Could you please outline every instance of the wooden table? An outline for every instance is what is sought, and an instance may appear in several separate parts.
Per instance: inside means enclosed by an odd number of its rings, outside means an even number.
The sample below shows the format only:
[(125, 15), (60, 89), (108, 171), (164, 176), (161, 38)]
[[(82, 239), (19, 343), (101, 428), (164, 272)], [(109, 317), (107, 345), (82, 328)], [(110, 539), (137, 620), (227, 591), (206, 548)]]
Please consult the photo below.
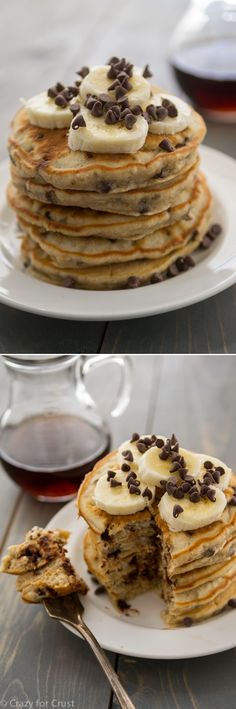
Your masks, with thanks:
[[(131, 430), (171, 434), (174, 430), (184, 446), (214, 454), (233, 466), (235, 457), (235, 419), (236, 415), (235, 386), (236, 359), (232, 357), (148, 357), (134, 357), (133, 392), (128, 409), (121, 419), (111, 421), (114, 446), (125, 439)], [(61, 707), (81, 709), (117, 709), (106, 680), (84, 641), (71, 634), (59, 624), (49, 619), (41, 607), (23, 605), (15, 591), (13, 578), (2, 576), (1, 581), (1, 621), (0, 632), (1, 654), (0, 706), (20, 709), (21, 705), (30, 709), (48, 709)], [(116, 668), (137, 709), (235, 709), (236, 683), (234, 649), (226, 652), (198, 659), (171, 661), (145, 660), (109, 653), (109, 657)], [(2, 472), (0, 504), (1, 541), (2, 549), (22, 539), (25, 531), (35, 524), (45, 525), (60, 506), (36, 502), (21, 491)], [(1, 408), (6, 396), (6, 379), (0, 362)], [(105, 382), (105, 376), (100, 382), (100, 396)]]
[[(67, 81), (82, 64), (100, 63), (114, 53), (125, 55), (142, 66), (149, 60), (158, 83), (179, 92), (168, 65), (168, 43), (171, 33), (187, 4), (187, 0), (148, 0), (121, 0), (116, 4), (101, 0), (97, 4), (92, 0), (69, 0), (59, 3), (55, 0), (33, 4), (30, 0), (10, 0), (1, 5), (1, 20), (3, 27), (0, 49), (1, 64), (4, 68), (0, 77), (2, 129), (0, 135), (0, 158), (7, 156), (5, 147), (9, 122), (19, 104), (19, 96), (27, 98), (54, 83), (58, 79)], [(236, 286), (223, 293), (202, 303), (171, 313), (142, 319), (112, 323), (106, 322), (95, 323), (71, 322), (35, 316), (0, 305), (0, 352), (130, 352), (134, 353), (203, 352), (236, 352), (235, 317)], [(209, 123), (206, 143), (236, 157), (236, 126)]]

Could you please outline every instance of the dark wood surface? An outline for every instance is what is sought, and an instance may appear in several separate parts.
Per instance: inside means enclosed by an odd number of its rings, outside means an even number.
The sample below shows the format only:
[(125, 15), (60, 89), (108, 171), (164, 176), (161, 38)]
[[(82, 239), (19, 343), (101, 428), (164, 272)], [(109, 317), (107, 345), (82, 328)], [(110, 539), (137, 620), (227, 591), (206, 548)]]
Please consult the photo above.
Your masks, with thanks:
[[(133, 391), (131, 401), (125, 414), (119, 419), (110, 421), (114, 446), (126, 437), (131, 429), (171, 433), (174, 429), (184, 446), (214, 454), (233, 466), (235, 457), (235, 424), (236, 412), (235, 389), (236, 357), (183, 356), (177, 357), (152, 357), (136, 356), (133, 363)], [(14, 579), (3, 575), (0, 580), (1, 589), (0, 624), (1, 665), (0, 678), (0, 707), (15, 708), (17, 702), (32, 702), (32, 706), (25, 704), (28, 709), (74, 708), (85, 709), (117, 709), (118, 705), (113, 699), (106, 681), (90, 651), (82, 640), (72, 635), (58, 623), (50, 620), (40, 606), (23, 605), (15, 591)], [(196, 659), (172, 661), (139, 659), (113, 653), (109, 655), (137, 709), (235, 709), (236, 684), (235, 665), (235, 649), (215, 655)], [(2, 549), (21, 540), (26, 530), (35, 524), (45, 525), (60, 506), (37, 502), (21, 491), (0, 470), (1, 482), (0, 509), (0, 540)], [(0, 359), (1, 410), (6, 399), (6, 380)], [(102, 389), (106, 382), (105, 370), (99, 385)]]
[[(128, 0), (121, 0), (112, 7), (109, 0), (101, 0), (95, 5), (94, 0), (69, 0), (63, 3), (52, 0), (35, 4), (28, 0), (11, 0), (2, 4), (1, 11), (2, 33), (0, 47), (0, 58), (5, 69), (0, 78), (1, 102), (0, 159), (6, 157), (6, 144), (9, 122), (18, 105), (19, 96), (27, 97), (53, 83), (58, 78), (67, 79), (78, 66), (85, 63), (99, 63), (115, 52), (122, 55), (129, 55), (136, 63), (142, 65), (150, 60), (157, 82), (179, 92), (168, 64), (168, 43), (171, 33), (187, 4), (187, 0), (167, 0), (163, 3), (159, 0)], [(149, 318), (111, 323), (95, 323), (73, 322), (30, 315), (0, 305), (0, 352), (124, 352), (192, 352), (236, 353), (235, 330), (235, 303), (236, 285), (224, 293), (197, 305), (167, 314)], [(209, 123), (206, 143), (236, 158), (236, 126)]]

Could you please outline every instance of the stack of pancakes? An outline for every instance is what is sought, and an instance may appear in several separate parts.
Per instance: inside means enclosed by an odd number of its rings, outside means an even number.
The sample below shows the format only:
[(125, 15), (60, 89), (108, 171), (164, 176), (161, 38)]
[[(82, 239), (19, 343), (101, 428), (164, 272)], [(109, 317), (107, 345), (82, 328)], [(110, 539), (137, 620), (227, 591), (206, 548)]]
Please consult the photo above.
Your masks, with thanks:
[[(106, 589), (113, 603), (121, 610), (128, 608), (127, 601), (144, 592), (153, 589), (159, 590), (166, 603), (165, 619), (169, 627), (183, 625), (209, 617), (223, 609), (236, 596), (236, 519), (235, 492), (236, 477), (232, 475), (230, 485), (225, 491), (228, 503), (220, 519), (206, 526), (190, 531), (172, 532), (160, 515), (157, 497), (150, 507), (134, 514), (112, 515), (97, 507), (94, 501), (95, 488), (98, 478), (110, 469), (117, 468), (117, 451), (114, 451), (96, 465), (93, 471), (87, 475), (80, 489), (78, 497), (78, 509), (80, 514), (87, 522), (89, 528), (84, 537), (84, 557), (90, 571)], [(161, 488), (156, 489), (162, 495)]]
[(198, 147), (205, 135), (205, 125), (199, 114), (192, 110), (189, 127), (171, 136), (148, 134), (143, 148), (133, 154), (97, 154), (70, 150), (68, 146), (67, 129), (42, 129), (30, 123), (26, 109), (22, 108), (15, 117), (9, 142), (9, 151), (12, 164), (8, 196), (9, 202), (15, 211), (22, 234), (22, 254), (24, 263), (34, 275), (50, 282), (70, 287), (93, 289), (109, 289), (135, 286), (160, 280), (175, 262), (184, 270), (182, 259), (186, 258), (186, 267), (191, 265), (190, 255), (200, 244), (210, 224), (211, 210), (211, 196), (204, 177), (199, 171)]

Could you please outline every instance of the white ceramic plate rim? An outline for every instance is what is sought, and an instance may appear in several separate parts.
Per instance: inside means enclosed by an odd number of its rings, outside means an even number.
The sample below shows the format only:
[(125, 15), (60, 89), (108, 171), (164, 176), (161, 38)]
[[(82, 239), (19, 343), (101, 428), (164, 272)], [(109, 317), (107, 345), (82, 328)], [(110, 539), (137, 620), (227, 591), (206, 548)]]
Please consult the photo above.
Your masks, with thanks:
[[(236, 161), (219, 151), (203, 146), (201, 149), (202, 161), (201, 165), (206, 174), (210, 186), (217, 200), (216, 219), (224, 222), (224, 238), (218, 239), (208, 253), (204, 251), (204, 257), (196, 267), (176, 278), (168, 280), (160, 284), (151, 285), (133, 290), (98, 291), (72, 290), (49, 284), (34, 278), (10, 263), (8, 259), (3, 258), (0, 263), (0, 302), (19, 309), (46, 316), (76, 320), (111, 320), (136, 318), (170, 311), (193, 304), (213, 296), (236, 283), (236, 242), (235, 238), (236, 222), (235, 203)], [(6, 203), (5, 193), (8, 176), (8, 163), (6, 161), (0, 165), (0, 196), (2, 209)], [(2, 235), (0, 226), (0, 246), (6, 238), (6, 233)], [(6, 222), (11, 219), (9, 210)]]
[[(236, 611), (230, 610), (201, 623), (194, 625), (189, 628), (163, 629), (147, 627), (125, 622), (119, 614), (114, 610), (112, 615), (94, 604), (90, 593), (82, 599), (85, 610), (84, 615), (85, 620), (99, 642), (104, 649), (132, 656), (153, 659), (180, 659), (198, 657), (213, 654), (230, 649), (235, 646), (236, 628)], [(71, 532), (70, 542), (67, 548), (73, 564), (77, 565), (73, 556), (73, 545), (78, 539), (78, 535), (85, 531), (87, 527), (83, 519), (76, 519), (75, 500), (62, 507), (46, 526), (50, 529), (63, 528)], [(78, 635), (76, 631), (68, 625), (63, 623), (67, 629)]]

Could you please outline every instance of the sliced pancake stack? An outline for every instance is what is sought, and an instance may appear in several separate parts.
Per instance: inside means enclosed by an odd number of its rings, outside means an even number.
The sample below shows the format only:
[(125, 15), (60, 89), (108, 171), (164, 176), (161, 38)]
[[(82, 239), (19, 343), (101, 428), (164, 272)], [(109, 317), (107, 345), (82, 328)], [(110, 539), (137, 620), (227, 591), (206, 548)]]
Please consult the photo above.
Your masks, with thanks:
[[(90, 571), (106, 589), (114, 605), (124, 612), (129, 606), (129, 601), (141, 593), (155, 589), (163, 596), (166, 605), (165, 619), (168, 626), (188, 625), (211, 616), (228, 606), (236, 607), (236, 477), (221, 461), (180, 448), (178, 442), (173, 442), (168, 459), (166, 455), (173, 439), (160, 439), (154, 436), (139, 437), (134, 440), (127, 441), (97, 464), (92, 472), (87, 475), (78, 493), (78, 510), (89, 526), (84, 539), (84, 557)], [(178, 457), (185, 467), (177, 468)]]
[(15, 211), (22, 234), (22, 255), (25, 266), (37, 276), (50, 282), (70, 287), (93, 289), (115, 289), (157, 282), (167, 275), (172, 275), (193, 265), (190, 254), (197, 249), (210, 225), (211, 213), (211, 195), (204, 177), (199, 171), (198, 147), (205, 135), (205, 126), (202, 118), (192, 109), (188, 127), (176, 133), (158, 135), (148, 132), (144, 145), (136, 152), (127, 154), (99, 153), (69, 149), (67, 128), (43, 129), (31, 123), (26, 108), (22, 108), (15, 117), (9, 142), (9, 151), (12, 164), (10, 185), (8, 191), (9, 203)]

